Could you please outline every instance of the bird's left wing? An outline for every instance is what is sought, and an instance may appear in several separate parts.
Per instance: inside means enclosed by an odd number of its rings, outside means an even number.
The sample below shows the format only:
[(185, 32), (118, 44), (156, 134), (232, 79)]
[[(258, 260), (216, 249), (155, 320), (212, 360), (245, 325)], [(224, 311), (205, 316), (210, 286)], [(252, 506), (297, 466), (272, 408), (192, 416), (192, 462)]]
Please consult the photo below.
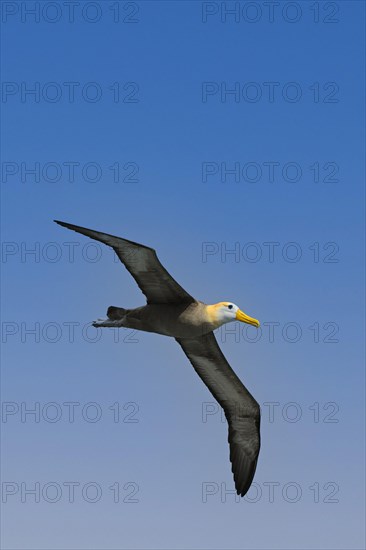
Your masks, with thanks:
[(223, 408), (229, 425), (229, 431), (230, 457), (236, 490), (239, 495), (244, 496), (249, 489), (255, 473), (260, 446), (260, 409), (258, 404), (231, 368), (220, 349), (213, 332), (196, 338), (175, 339), (180, 345), (198, 374), (215, 398)]
[(74, 231), (101, 242), (113, 248), (118, 257), (130, 273), (134, 278), (139, 287), (146, 297), (148, 304), (192, 303), (196, 300), (184, 290), (174, 279), (163, 266), (160, 262), (154, 249), (122, 238), (56, 220), (54, 221), (60, 225)]

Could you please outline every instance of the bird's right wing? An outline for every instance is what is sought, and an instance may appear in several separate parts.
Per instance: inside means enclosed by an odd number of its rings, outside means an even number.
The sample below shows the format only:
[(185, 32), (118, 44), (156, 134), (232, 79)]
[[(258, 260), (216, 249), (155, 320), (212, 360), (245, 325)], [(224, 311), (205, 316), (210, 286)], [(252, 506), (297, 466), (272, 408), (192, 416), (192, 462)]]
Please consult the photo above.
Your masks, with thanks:
[(212, 331), (206, 335), (195, 338), (176, 339), (180, 345), (198, 374), (215, 398), (223, 408), (229, 425), (229, 431), (230, 457), (236, 490), (239, 495), (244, 496), (249, 489), (255, 473), (260, 446), (260, 409), (258, 404), (231, 368), (220, 349)]
[(163, 266), (160, 262), (154, 249), (122, 238), (67, 223), (55, 220), (60, 225), (74, 231), (101, 242), (113, 248), (118, 257), (133, 277), (141, 290), (146, 297), (148, 304), (192, 303), (196, 300), (184, 290), (174, 279)]

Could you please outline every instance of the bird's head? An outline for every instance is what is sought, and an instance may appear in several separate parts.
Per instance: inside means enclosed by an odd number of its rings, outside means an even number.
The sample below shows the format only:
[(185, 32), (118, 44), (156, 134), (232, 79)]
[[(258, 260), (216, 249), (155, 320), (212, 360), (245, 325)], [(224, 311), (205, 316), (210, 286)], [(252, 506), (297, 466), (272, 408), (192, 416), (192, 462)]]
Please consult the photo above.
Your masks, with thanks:
[(258, 328), (260, 324), (258, 320), (251, 317), (244, 313), (238, 306), (231, 302), (221, 302), (208, 307), (208, 310), (210, 318), (214, 322), (219, 326), (226, 323), (234, 321), (240, 321), (254, 326)]

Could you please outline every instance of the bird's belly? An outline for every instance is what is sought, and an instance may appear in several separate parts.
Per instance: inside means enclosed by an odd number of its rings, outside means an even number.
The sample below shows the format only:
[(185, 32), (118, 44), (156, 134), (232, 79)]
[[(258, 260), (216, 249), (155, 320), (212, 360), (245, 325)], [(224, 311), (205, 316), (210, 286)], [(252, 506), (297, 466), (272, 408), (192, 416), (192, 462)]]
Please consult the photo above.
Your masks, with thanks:
[(205, 322), (190, 309), (186, 306), (166, 305), (147, 305), (147, 306), (130, 311), (126, 318), (124, 325), (135, 329), (180, 338), (192, 338), (197, 337), (212, 331), (214, 327), (209, 323)]

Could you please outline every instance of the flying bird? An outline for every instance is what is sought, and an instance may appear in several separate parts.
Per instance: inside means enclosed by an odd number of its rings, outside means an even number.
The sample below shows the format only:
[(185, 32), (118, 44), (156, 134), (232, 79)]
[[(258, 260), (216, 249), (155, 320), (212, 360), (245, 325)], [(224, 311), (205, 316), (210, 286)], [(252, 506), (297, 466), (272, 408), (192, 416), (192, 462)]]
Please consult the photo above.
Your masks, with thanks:
[(147, 305), (133, 309), (111, 306), (107, 309), (107, 320), (99, 319), (92, 324), (96, 327), (125, 327), (174, 337), (183, 350), (197, 373), (214, 397), (223, 408), (229, 427), (228, 439), (230, 448), (230, 457), (236, 490), (238, 495), (244, 496), (249, 489), (255, 473), (260, 447), (260, 409), (259, 405), (232, 369), (220, 349), (213, 333), (215, 329), (228, 322), (239, 321), (258, 327), (259, 321), (247, 315), (231, 302), (222, 302), (212, 305), (208, 305), (194, 298), (177, 283), (160, 262), (154, 249), (122, 238), (55, 220), (60, 225), (103, 243), (113, 248), (118, 257), (130, 273), (147, 299)]

